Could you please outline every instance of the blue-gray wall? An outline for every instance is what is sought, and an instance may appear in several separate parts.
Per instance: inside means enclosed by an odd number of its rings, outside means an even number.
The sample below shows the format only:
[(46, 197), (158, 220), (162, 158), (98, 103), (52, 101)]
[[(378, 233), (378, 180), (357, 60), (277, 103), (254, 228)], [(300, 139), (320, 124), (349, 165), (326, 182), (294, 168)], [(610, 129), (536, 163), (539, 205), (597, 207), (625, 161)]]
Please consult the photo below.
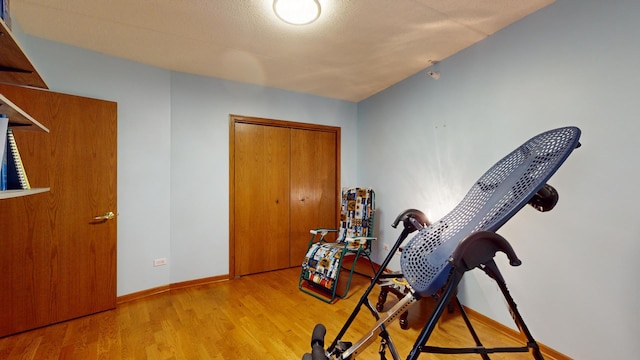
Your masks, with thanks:
[[(636, 337), (640, 332), (640, 283), (637, 279), (640, 232), (636, 214), (640, 197), (634, 189), (640, 169), (638, 159), (640, 72), (640, 2), (629, 0), (604, 1), (560, 0), (472, 47), (445, 60), (436, 66), (442, 77), (437, 81), (421, 72), (360, 103), (358, 109), (359, 161), (358, 180), (377, 189), (381, 242), (393, 243), (399, 232), (387, 226), (400, 211), (413, 207), (421, 209), (434, 221), (443, 216), (459, 202), (477, 178), (498, 160), (530, 137), (548, 129), (574, 124), (582, 129), (582, 147), (575, 151), (549, 183), (559, 189), (560, 201), (553, 211), (542, 214), (527, 206), (499, 231), (511, 242), (523, 262), (522, 266), (513, 269), (499, 256), (508, 285), (534, 335), (543, 343), (577, 359), (636, 359), (640, 350)], [(464, 304), (506, 324), (513, 324), (495, 285), (484, 274), (475, 271), (466, 276), (460, 292)], [(385, 255), (379, 246), (379, 257)]]
[[(357, 104), (348, 102), (234, 82), (173, 72), (25, 35), (16, 25), (14, 30), (22, 45), (51, 90), (118, 102), (118, 295), (124, 295), (173, 283), (229, 274), (229, 194), (229, 114), (235, 114), (341, 127), (341, 181), (352, 185), (356, 179), (356, 139)], [(153, 258), (168, 258), (168, 266), (153, 267)]]
[[(118, 101), (118, 150), (118, 295), (122, 295), (172, 283), (228, 273), (228, 115), (236, 114), (342, 126), (342, 185), (360, 184), (373, 186), (377, 192), (379, 243), (393, 243), (399, 232), (388, 226), (399, 212), (410, 207), (422, 209), (433, 221), (447, 213), (489, 166), (534, 134), (557, 126), (576, 125), (583, 129), (582, 144), (550, 181), (560, 192), (560, 204), (550, 213), (538, 213), (527, 206), (499, 231), (512, 242), (524, 265), (512, 269), (498, 256), (507, 282), (532, 332), (541, 342), (577, 359), (633, 359), (640, 351), (635, 335), (640, 334), (640, 285), (636, 278), (636, 258), (640, 253), (640, 227), (634, 218), (639, 198), (633, 190), (638, 172), (636, 138), (640, 130), (636, 98), (640, 91), (640, 40), (640, 3), (632, 0), (558, 0), (553, 4), (435, 66), (442, 75), (437, 82), (421, 72), (358, 104), (167, 71), (20, 34), (19, 39), (52, 90)], [(510, 320), (495, 286), (480, 273), (470, 272), (459, 292), (466, 305), (508, 325)], [(168, 257), (169, 266), (153, 268), (153, 258)], [(378, 260), (385, 255), (381, 245), (376, 248)]]
[(348, 140), (356, 137), (357, 108), (355, 103), (334, 100), (313, 96), (179, 73), (173, 73), (171, 79), (172, 104), (171, 115), (171, 136), (172, 140), (171, 159), (171, 239), (172, 283), (229, 273), (229, 225), (229, 114), (295, 121), (341, 127), (341, 179), (344, 184), (354, 183), (356, 177), (355, 160), (356, 143)]

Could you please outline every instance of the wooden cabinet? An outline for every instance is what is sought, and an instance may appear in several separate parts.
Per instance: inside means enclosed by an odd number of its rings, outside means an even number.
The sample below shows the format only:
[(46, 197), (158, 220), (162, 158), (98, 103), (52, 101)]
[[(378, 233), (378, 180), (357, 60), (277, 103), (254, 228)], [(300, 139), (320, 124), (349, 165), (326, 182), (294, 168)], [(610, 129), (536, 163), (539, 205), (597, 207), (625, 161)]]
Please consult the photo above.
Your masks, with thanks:
[(338, 220), (340, 128), (324, 126), (236, 116), (231, 117), (230, 161), (230, 274), (238, 276), (284, 268), (299, 266), (303, 260), (310, 236), (309, 230), (319, 227), (335, 228)]

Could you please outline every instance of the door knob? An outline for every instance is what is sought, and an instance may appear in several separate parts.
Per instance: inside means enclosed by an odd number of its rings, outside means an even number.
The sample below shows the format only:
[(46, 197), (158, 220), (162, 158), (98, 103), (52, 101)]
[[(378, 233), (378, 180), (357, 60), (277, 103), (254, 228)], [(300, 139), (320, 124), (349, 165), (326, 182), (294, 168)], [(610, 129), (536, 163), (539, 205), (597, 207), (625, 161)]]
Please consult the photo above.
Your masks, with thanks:
[(93, 218), (96, 221), (105, 221), (113, 219), (115, 216), (115, 214), (114, 213), (110, 211), (101, 216), (97, 216)]

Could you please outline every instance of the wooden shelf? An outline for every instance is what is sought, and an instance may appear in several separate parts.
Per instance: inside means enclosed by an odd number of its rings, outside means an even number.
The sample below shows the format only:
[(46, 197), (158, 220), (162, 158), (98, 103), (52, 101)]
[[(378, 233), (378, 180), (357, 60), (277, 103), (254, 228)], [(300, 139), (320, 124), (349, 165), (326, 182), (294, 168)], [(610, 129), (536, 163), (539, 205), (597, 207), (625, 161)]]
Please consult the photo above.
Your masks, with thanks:
[(4, 95), (0, 94), (0, 114), (5, 114), (9, 119), (9, 127), (15, 128), (17, 130), (29, 130), (49, 132), (49, 129), (44, 126), (28, 114), (5, 97)]
[(14, 37), (4, 21), (0, 18), (0, 82), (23, 85), (47, 89), (48, 87), (37, 71), (28, 57)]
[[(40, 131), (49, 132), (49, 129), (44, 126), (28, 114), (5, 97), (4, 95), (0, 94), (0, 114), (5, 114), (9, 119), (9, 126), (15, 129), (23, 130)], [(22, 190), (6, 190), (0, 191), (0, 199), (5, 199), (36, 194), (49, 191), (51, 188), (32, 188), (34, 189)]]
[(24, 190), (8, 190), (0, 191), (0, 199), (6, 199), (25, 196), (32, 195), (36, 194), (50, 191), (50, 188), (32, 188), (34, 189)]
[[(0, 18), (0, 82), (46, 89), (49, 89), (23, 50), (16, 40), (4, 21)], [(9, 120), (9, 126), (15, 130), (22, 130), (41, 131), (49, 133), (49, 129), (44, 126), (23, 110), (8, 99), (4, 95), (0, 94), (0, 114), (6, 115)], [(31, 195), (50, 191), (50, 188), (35, 188), (26, 190), (10, 190), (0, 191), (0, 199), (5, 199)]]

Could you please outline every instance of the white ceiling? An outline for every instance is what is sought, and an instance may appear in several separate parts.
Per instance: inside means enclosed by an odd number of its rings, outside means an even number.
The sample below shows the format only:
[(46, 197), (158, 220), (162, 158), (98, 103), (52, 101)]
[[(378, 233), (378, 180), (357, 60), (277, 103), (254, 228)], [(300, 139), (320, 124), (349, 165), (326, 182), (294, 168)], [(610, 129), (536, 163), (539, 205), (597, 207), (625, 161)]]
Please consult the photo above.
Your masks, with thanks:
[(296, 26), (283, 23), (272, 13), (272, 0), (11, 0), (11, 14), (27, 34), (167, 69), (254, 84), (356, 102), (368, 97), (444, 59), (553, 2), (553, 0), (320, 0), (322, 11), (320, 19), (310, 25)]

